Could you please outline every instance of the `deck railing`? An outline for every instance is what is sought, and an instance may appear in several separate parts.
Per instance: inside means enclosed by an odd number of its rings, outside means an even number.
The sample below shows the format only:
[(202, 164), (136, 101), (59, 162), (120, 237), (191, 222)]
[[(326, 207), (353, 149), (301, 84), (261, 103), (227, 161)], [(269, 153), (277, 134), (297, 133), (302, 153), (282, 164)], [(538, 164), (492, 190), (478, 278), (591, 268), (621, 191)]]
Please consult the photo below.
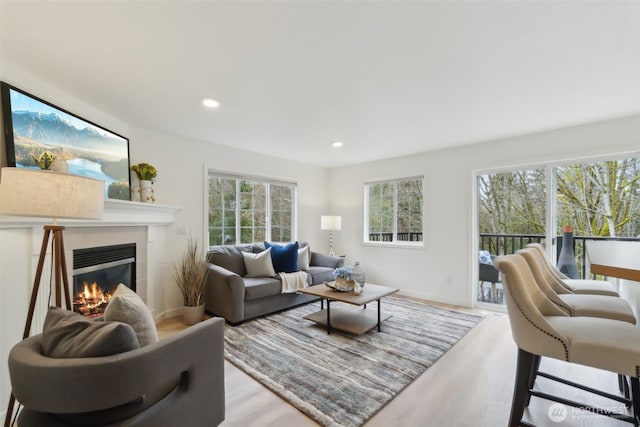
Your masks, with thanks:
[[(505, 255), (512, 254), (532, 243), (545, 243), (546, 236), (542, 235), (528, 234), (480, 234), (480, 250), (485, 250), (494, 255)], [(640, 242), (640, 238), (610, 237), (596, 237), (574, 236), (574, 252), (576, 257), (576, 261), (580, 278), (585, 278), (587, 265), (585, 248), (585, 241), (589, 240), (606, 241), (625, 241)], [(562, 247), (563, 235), (555, 236), (557, 243), (557, 256), (559, 256)]]
[[(397, 241), (406, 241), (417, 242), (422, 241), (422, 232), (397, 232)], [(383, 232), (385, 233), (369, 233), (369, 241), (386, 242), (393, 242), (393, 233)]]

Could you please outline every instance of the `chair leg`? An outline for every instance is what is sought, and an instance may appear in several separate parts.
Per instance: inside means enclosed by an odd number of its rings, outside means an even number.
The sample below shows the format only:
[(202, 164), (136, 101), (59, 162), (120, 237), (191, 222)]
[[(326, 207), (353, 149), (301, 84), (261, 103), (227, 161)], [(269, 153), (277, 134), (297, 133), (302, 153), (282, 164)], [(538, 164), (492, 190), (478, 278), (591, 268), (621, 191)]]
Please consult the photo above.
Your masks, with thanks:
[[(528, 386), (529, 390), (533, 389), (535, 381), (537, 377), (538, 372), (541, 361), (541, 356), (537, 355), (533, 355), (533, 361), (531, 366), (530, 375)], [(530, 402), (531, 395), (532, 394), (528, 393), (525, 403), (525, 407), (528, 407)]]
[(517, 360), (516, 377), (514, 387), (511, 411), (509, 423), (509, 427), (515, 427), (519, 426), (526, 406), (530, 396), (530, 390), (529, 386), (535, 365), (535, 360), (536, 356), (526, 351), (519, 348), (517, 355)]
[(637, 377), (630, 377), (631, 387), (631, 397), (632, 401), (634, 422), (634, 426), (638, 427), (640, 424), (640, 379)]

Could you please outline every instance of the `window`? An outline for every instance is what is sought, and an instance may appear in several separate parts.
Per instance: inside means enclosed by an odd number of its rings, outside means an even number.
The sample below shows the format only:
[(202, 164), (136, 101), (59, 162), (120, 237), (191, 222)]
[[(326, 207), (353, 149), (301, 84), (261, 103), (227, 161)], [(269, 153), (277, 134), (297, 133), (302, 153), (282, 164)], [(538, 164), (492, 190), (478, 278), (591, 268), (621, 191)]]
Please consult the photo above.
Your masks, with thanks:
[(296, 188), (295, 184), (262, 179), (210, 173), (208, 181), (209, 212), (208, 227), (209, 245), (234, 244), (268, 241), (286, 242), (294, 240), (294, 212)]
[(369, 183), (365, 185), (366, 210), (365, 241), (370, 242), (389, 242), (400, 243), (423, 242), (422, 212), (423, 208), (423, 177), (415, 177), (388, 181)]

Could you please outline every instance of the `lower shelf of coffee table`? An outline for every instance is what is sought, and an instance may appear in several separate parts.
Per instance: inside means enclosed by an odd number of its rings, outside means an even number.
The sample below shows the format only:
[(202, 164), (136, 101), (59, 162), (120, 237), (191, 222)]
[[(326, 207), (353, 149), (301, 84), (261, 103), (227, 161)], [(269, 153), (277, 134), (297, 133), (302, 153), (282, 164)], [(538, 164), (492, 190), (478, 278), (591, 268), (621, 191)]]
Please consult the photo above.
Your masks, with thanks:
[[(376, 306), (365, 309), (361, 307), (335, 307), (332, 303), (330, 317), (331, 329), (335, 329), (355, 335), (361, 335), (376, 327), (378, 322)], [(327, 316), (326, 309), (304, 316), (305, 319), (313, 321), (326, 327)], [(382, 311), (380, 319), (381, 323), (391, 317), (391, 314)]]

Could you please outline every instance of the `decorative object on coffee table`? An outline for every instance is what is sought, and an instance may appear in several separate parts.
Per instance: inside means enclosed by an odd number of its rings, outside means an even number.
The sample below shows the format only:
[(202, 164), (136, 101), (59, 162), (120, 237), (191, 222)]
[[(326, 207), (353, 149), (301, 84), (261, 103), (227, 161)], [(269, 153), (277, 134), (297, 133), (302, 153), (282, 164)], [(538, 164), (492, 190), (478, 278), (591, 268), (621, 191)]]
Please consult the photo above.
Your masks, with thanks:
[(329, 243), (330, 249), (328, 254), (332, 256), (336, 256), (333, 250), (333, 231), (341, 230), (341, 216), (327, 215), (329, 216), (321, 216), (321, 230), (329, 230)]
[(205, 281), (209, 272), (207, 259), (200, 249), (198, 242), (190, 238), (188, 241), (186, 250), (182, 256), (175, 265), (174, 274), (174, 278), (183, 296), (183, 319), (187, 325), (192, 325), (201, 321), (204, 315), (204, 302), (203, 297)]
[(359, 287), (364, 287), (365, 283), (365, 271), (358, 261), (357, 260), (351, 268), (350, 277), (354, 280), (361, 286)]
[(338, 291), (348, 292), (353, 290), (356, 282), (351, 278), (351, 267), (341, 267), (335, 269), (332, 274), (336, 281), (330, 282), (324, 282), (326, 286)]

